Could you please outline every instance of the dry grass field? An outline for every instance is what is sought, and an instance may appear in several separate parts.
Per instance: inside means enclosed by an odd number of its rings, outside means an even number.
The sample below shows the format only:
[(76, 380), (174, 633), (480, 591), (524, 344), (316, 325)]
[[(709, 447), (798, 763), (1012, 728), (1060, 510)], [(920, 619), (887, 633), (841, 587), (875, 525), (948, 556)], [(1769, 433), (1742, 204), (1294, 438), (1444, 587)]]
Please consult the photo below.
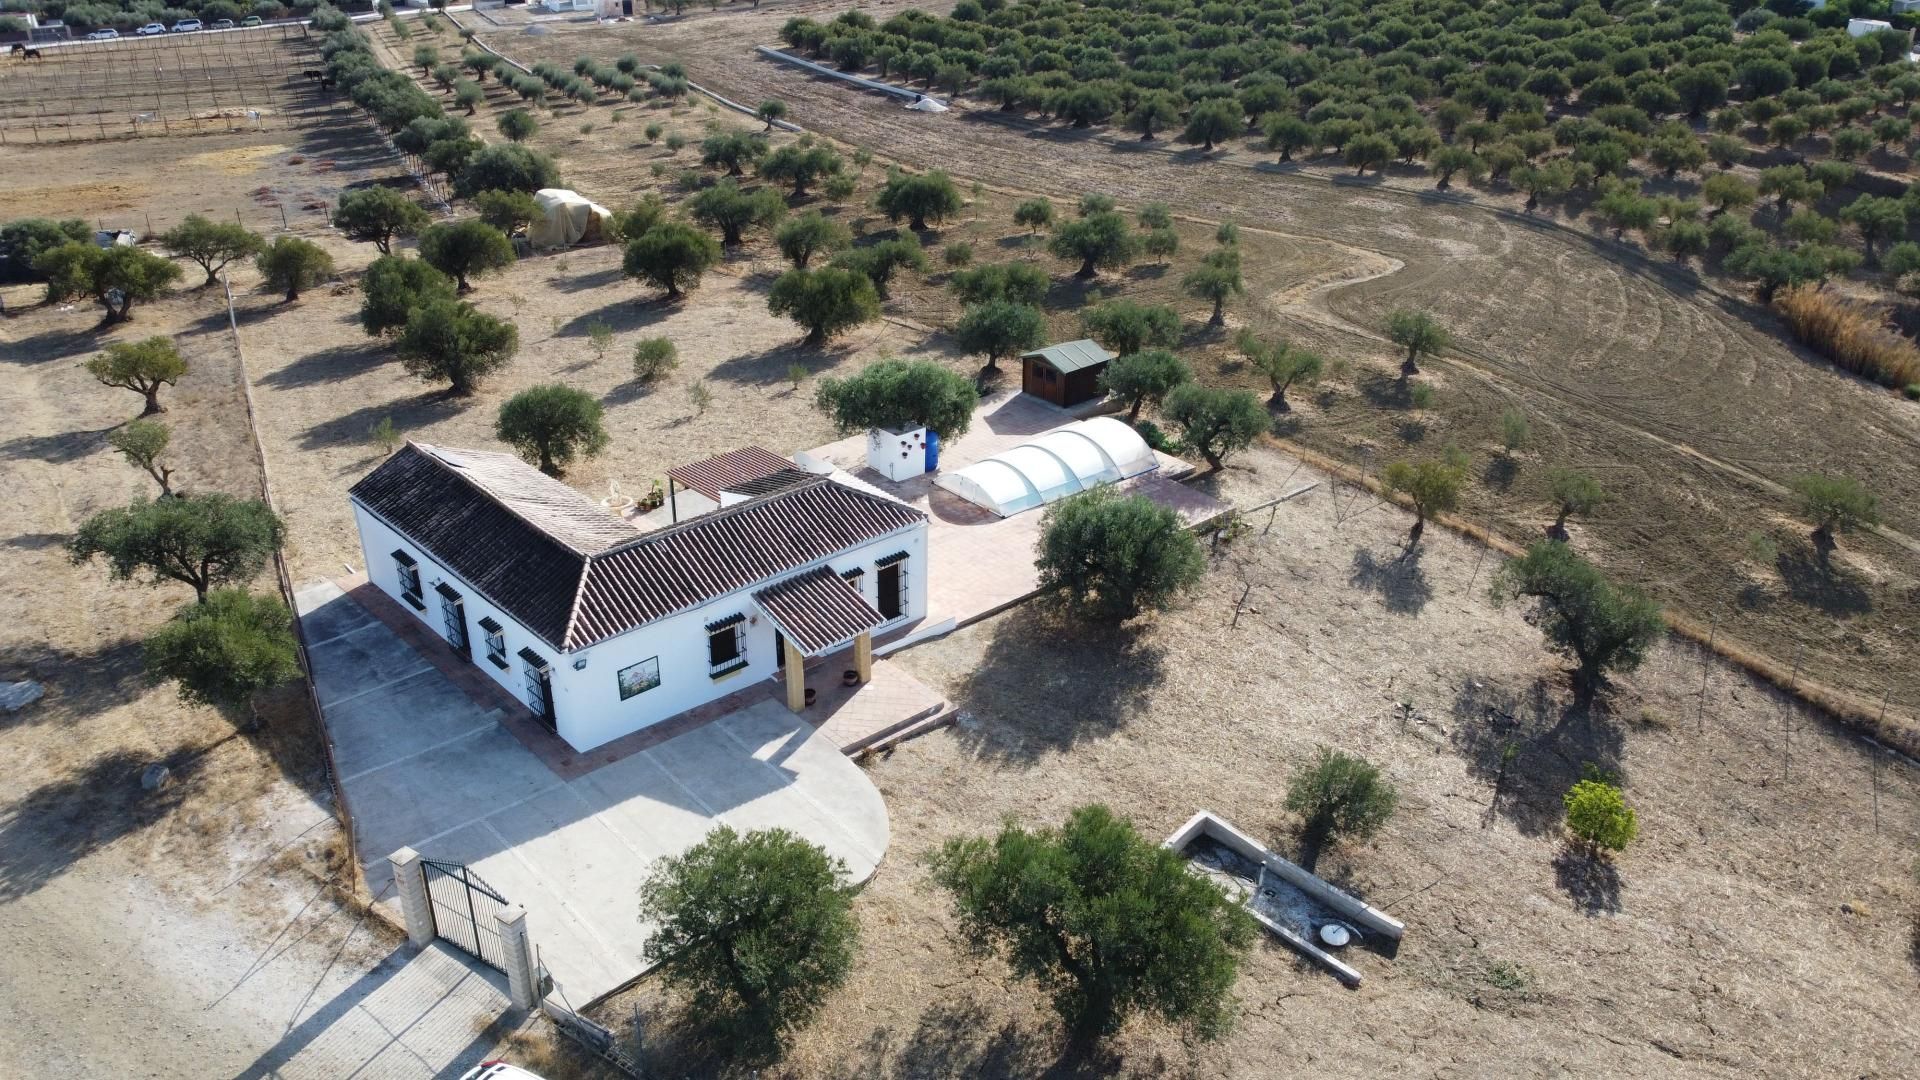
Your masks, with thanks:
[[(1281, 435), (1368, 473), (1397, 457), (1431, 455), (1451, 441), (1475, 453), (1480, 477), (1463, 504), (1464, 517), (1525, 543), (1551, 518), (1542, 477), (1557, 464), (1596, 474), (1615, 497), (1583, 530), (1589, 549), (1727, 642), (1849, 695), (1870, 714), (1885, 695), (1896, 718), (1920, 714), (1920, 673), (1908, 662), (1920, 613), (1920, 472), (1920, 410), (1786, 343), (1773, 316), (1666, 262), (1649, 262), (1581, 220), (1522, 217), (1498, 198), (1434, 199), (1418, 177), (1351, 183), (1337, 165), (1282, 169), (1239, 149), (1204, 158), (1193, 148), (1042, 127), (969, 108), (934, 118), (754, 55), (800, 7), (769, 5), (643, 27), (555, 28), (544, 37), (492, 30), (485, 39), (523, 61), (635, 53), (648, 62), (682, 61), (694, 79), (742, 102), (781, 98), (802, 127), (915, 167), (947, 167), (961, 180), (1069, 199), (1102, 190), (1131, 205), (1157, 199), (1203, 222), (1227, 219), (1301, 251), (1327, 252), (1335, 266), (1252, 289), (1229, 318), (1349, 361), (1349, 377), (1330, 380), (1280, 425)], [(1836, 573), (1819, 572), (1784, 484), (1810, 470), (1854, 475), (1878, 492), (1885, 524), (1880, 533), (1850, 537)], [(1387, 312), (1402, 305), (1430, 309), (1452, 329), (1456, 346), (1428, 371), (1436, 406), (1409, 410), (1382, 328)], [(1511, 407), (1528, 414), (1534, 437), (1516, 473), (1494, 461), (1500, 414)], [(1216, 342), (1194, 342), (1188, 356), (1213, 380), (1255, 385), (1258, 378)]]

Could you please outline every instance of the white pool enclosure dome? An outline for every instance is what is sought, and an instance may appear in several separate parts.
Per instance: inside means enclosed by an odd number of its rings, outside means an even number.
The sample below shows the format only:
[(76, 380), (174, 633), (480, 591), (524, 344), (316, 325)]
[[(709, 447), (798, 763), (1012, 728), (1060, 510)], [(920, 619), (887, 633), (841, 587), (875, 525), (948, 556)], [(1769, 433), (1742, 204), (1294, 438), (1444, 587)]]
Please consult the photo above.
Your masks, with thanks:
[(937, 485), (1004, 518), (1078, 492), (1149, 472), (1159, 467), (1154, 452), (1130, 425), (1110, 417), (1096, 417), (1048, 431), (1010, 449), (937, 477)]

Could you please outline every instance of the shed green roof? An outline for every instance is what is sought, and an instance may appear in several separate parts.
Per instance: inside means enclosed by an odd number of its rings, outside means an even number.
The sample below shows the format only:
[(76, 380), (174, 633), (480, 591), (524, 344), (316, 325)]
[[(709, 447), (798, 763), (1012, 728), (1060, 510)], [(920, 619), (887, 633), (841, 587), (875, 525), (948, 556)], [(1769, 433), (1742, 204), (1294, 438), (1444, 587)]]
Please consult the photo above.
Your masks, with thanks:
[(1022, 359), (1033, 358), (1043, 359), (1057, 370), (1064, 374), (1100, 365), (1112, 360), (1114, 356), (1092, 340), (1083, 339), (1048, 346), (1039, 350), (1022, 354)]

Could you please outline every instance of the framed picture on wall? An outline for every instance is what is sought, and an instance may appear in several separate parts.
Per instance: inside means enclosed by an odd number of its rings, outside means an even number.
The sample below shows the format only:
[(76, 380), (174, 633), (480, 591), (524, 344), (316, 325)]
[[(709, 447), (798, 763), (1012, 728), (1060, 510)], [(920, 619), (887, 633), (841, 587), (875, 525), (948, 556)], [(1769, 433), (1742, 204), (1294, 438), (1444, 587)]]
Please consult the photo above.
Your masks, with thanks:
[(643, 693), (660, 685), (658, 657), (651, 657), (617, 671), (617, 679), (621, 699), (625, 700)]

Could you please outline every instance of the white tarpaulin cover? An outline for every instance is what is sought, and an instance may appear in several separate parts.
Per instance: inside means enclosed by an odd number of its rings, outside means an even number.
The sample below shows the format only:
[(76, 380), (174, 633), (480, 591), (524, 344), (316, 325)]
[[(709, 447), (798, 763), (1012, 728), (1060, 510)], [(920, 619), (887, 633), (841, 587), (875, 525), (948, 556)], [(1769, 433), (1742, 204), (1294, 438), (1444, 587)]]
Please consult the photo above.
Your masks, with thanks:
[(1054, 429), (1001, 453), (943, 475), (935, 481), (940, 486), (1004, 518), (1049, 503), (1070, 494), (1148, 472), (1159, 466), (1153, 451), (1128, 424), (1110, 417), (1096, 417)]
[(537, 251), (568, 247), (584, 242), (598, 242), (605, 239), (611, 212), (573, 191), (564, 189), (541, 189), (534, 194), (536, 205), (541, 209), (541, 216), (531, 223), (528, 230), (528, 240)]
[(930, 97), (922, 97), (905, 107), (912, 110), (930, 113), (944, 113), (949, 111), (949, 107), (935, 99)]

